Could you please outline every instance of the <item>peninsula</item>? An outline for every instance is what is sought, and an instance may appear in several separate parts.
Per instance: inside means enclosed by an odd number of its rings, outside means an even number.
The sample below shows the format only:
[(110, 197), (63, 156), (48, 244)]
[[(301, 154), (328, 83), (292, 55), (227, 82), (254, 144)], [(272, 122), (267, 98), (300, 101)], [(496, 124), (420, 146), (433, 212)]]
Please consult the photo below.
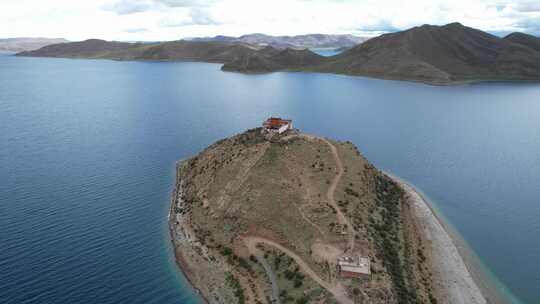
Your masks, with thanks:
[(275, 47), (276, 44), (261, 44), (255, 37), (233, 38), (223, 37), (155, 43), (138, 43), (112, 42), (94, 39), (78, 42), (50, 45), (34, 51), (20, 52), (18, 56), (105, 59), (126, 60), (190, 60), (217, 63), (223, 63), (222, 70), (246, 73), (262, 73), (278, 71), (297, 71), (330, 73), (422, 82), (430, 84), (454, 84), (485, 81), (540, 81), (540, 38), (522, 33), (514, 33), (502, 38), (456, 23), (441, 26), (425, 25), (398, 32), (386, 34), (373, 38), (347, 49), (338, 55), (326, 57), (314, 53), (308, 49), (284, 48)]
[(196, 156), (178, 163), (175, 189), (173, 193), (169, 223), (177, 263), (191, 283), (209, 303), (428, 303), (485, 304), (488, 297), (478, 287), (451, 239), (421, 197), (408, 185), (378, 170), (349, 142), (341, 142), (302, 133), (292, 127), (292, 121), (270, 117), (261, 128), (256, 128), (212, 144)]

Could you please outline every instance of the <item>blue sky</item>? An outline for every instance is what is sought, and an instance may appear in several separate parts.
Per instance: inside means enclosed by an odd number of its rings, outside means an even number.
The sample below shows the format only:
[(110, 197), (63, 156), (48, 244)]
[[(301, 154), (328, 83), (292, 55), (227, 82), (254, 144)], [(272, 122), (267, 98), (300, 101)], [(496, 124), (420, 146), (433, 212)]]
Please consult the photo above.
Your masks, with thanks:
[(290, 35), (310, 33), (347, 34), (370, 36), (423, 24), (442, 24), (458, 22), (500, 35), (515, 31), (521, 31), (540, 36), (540, 0), (456, 0), (452, 1), (430, 0), (399, 1), (395, 0), (255, 0), (46, 0), (0, 0), (0, 37), (62, 37), (72, 40), (81, 40), (89, 38), (98, 38), (110, 40), (174, 40), (182, 38), (199, 36), (230, 35), (236, 36), (256, 32), (278, 35)]

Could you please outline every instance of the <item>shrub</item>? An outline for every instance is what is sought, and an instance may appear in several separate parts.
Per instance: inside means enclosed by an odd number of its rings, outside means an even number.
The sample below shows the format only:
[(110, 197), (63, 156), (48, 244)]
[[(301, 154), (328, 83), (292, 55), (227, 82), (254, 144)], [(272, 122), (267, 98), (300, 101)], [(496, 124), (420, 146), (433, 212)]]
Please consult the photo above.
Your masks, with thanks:
[(227, 247), (223, 247), (221, 251), (221, 254), (224, 256), (230, 256), (233, 252), (231, 248)]

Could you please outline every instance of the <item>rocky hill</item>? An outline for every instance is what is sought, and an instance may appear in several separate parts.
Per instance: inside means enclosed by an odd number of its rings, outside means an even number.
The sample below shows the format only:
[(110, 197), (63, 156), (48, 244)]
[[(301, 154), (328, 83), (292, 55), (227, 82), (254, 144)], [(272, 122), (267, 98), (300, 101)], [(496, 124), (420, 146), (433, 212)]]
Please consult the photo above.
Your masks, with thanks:
[(360, 44), (368, 38), (351, 35), (337, 35), (315, 34), (311, 34), (292, 36), (273, 36), (257, 33), (240, 36), (240, 37), (221, 36), (197, 38), (192, 39), (195, 41), (207, 41), (222, 42), (246, 44), (261, 46), (269, 46), (280, 49), (292, 48), (293, 49), (320, 48), (348, 48)]
[(75, 58), (108, 59), (125, 60), (189, 60), (224, 63), (232, 61), (255, 51), (252, 46), (214, 42), (178, 41), (155, 43), (133, 43), (109, 41), (95, 39), (85, 40), (86, 41), (57, 44), (44, 47), (38, 50), (18, 53), (17, 56), (44, 57)]
[(34, 50), (41, 48), (48, 45), (68, 42), (69, 41), (64, 39), (58, 38), (8, 38), (4, 39), (0, 39), (0, 51), (13, 52), (18, 52)]
[(523, 33), (515, 32), (504, 37), (505, 40), (518, 44), (528, 47), (532, 49), (540, 52), (540, 38), (539, 38), (535, 36)]
[[(476, 289), (467, 285), (458, 285), (471, 279), (454, 278), (444, 279), (444, 274), (460, 274), (461, 269), (439, 270), (434, 248), (437, 239), (435, 231), (426, 239), (422, 227), (429, 227), (416, 221), (415, 207), (399, 184), (379, 171), (362, 156), (355, 146), (348, 142), (339, 142), (291, 131), (282, 135), (266, 136), (259, 128), (216, 142), (194, 157), (179, 163), (170, 216), (170, 227), (178, 263), (190, 281), (209, 303), (484, 303), (482, 296), (471, 295)], [(338, 267), (339, 258), (360, 258), (369, 261), (363, 274), (352, 277)], [(455, 257), (445, 259), (447, 265), (461, 258)], [(449, 293), (450, 285), (456, 286), (457, 293)], [(450, 249), (439, 247), (444, 253)]]
[(387, 34), (371, 39), (360, 45), (334, 57), (332, 61), (316, 69), (321, 71), (397, 79), (411, 80), (435, 83), (444, 83), (485, 80), (540, 80), (540, 52), (507, 39), (503, 39), (475, 29), (464, 26), (458, 23), (454, 23), (443, 26), (434, 26), (426, 25), (410, 29), (406, 31)]
[(221, 70), (251, 73), (259, 73), (276, 71), (281, 70), (295, 70), (320, 64), (326, 60), (326, 57), (318, 55), (311, 51), (306, 49), (304, 50), (286, 49), (280, 51), (271, 47), (266, 47), (265, 49), (258, 51), (249, 53), (239, 57), (235, 60), (224, 64)]
[[(435, 84), (444, 84), (483, 81), (512, 80), (540, 80), (540, 51), (538, 51), (538, 38), (522, 34), (514, 34), (503, 39), (481, 31), (455, 23), (442, 26), (426, 25), (399, 32), (378, 36), (339, 54), (300, 68), (292, 66), (285, 66), (277, 69), (323, 72), (374, 77), (380, 78), (417, 81)], [(250, 70), (240, 65), (242, 73)], [(278, 66), (268, 62), (263, 62), (267, 66)], [(260, 69), (257, 65), (251, 64), (255, 70)]]
[(106, 58), (120, 52), (131, 49), (136, 49), (138, 45), (129, 43), (119, 42), (112, 42), (96, 39), (90, 39), (79, 42), (72, 42), (49, 45), (36, 50), (18, 53), (17, 56), (42, 57), (76, 58)]

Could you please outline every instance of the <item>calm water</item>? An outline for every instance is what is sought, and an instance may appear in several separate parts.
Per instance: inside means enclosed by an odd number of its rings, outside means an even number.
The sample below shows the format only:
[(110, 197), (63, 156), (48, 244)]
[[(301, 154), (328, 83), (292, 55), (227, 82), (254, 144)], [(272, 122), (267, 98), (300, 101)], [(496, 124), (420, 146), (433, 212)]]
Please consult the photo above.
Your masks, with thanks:
[(490, 84), (454, 87), (435, 87), (416, 84), (319, 74), (281, 73), (253, 76), (220, 72), (219, 65), (198, 63), (154, 63), (0, 57), (0, 303), (197, 303), (197, 297), (174, 266), (167, 237), (166, 221), (175, 161), (192, 155), (216, 140), (258, 125), (268, 115), (280, 115), (293, 118), (296, 126), (308, 132), (354, 142), (375, 165), (411, 181), (437, 203), (438, 208), (466, 240), (495, 276), (526, 303), (540, 303), (540, 85)]
[(336, 55), (340, 53), (341, 52), (339, 49), (329, 48), (314, 48), (310, 50), (312, 51), (322, 56), (323, 56), (327, 57)]

